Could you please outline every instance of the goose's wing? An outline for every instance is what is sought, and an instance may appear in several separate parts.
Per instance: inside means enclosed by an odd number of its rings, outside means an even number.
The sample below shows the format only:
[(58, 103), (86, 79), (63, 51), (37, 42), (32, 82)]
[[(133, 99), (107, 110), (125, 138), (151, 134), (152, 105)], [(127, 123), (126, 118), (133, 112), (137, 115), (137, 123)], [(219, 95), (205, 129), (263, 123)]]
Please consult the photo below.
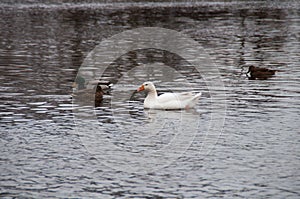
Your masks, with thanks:
[(184, 92), (182, 93), (176, 93), (178, 101), (179, 100), (184, 101), (188, 101), (196, 99), (200, 97), (201, 95), (201, 93), (196, 93), (198, 94), (191, 92)]
[(159, 95), (157, 99), (158, 102), (161, 103), (167, 103), (171, 101), (177, 100), (176, 94), (172, 93), (164, 93), (160, 95)]
[(173, 101), (188, 101), (193, 100), (200, 97), (201, 95), (201, 93), (195, 94), (192, 92), (185, 92), (181, 93), (165, 93), (158, 96), (158, 99), (159, 103), (165, 103)]

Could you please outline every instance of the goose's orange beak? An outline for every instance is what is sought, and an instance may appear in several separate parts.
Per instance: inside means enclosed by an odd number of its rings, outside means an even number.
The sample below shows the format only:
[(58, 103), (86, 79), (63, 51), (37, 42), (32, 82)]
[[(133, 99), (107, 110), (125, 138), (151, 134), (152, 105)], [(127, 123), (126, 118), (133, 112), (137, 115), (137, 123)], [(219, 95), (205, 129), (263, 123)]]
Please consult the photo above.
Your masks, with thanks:
[(143, 91), (144, 89), (144, 85), (142, 85), (137, 89), (138, 93), (139, 91)]

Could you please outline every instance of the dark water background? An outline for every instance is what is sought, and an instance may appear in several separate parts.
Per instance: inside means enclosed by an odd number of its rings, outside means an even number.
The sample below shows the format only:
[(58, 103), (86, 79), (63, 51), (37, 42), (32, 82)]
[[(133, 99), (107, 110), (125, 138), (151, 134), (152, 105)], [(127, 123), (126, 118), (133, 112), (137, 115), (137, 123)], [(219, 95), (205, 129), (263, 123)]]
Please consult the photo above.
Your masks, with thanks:
[[(43, 198), (47, 197), (132, 198), (300, 198), (299, 168), (300, 162), (299, 110), (300, 106), (300, 27), (299, 4), (295, 1), (272, 1), (265, 2), (239, 1), (223, 3), (214, 2), (186, 3), (73, 3), (61, 4), (55, 1), (48, 3), (23, 3), (3, 1), (0, 5), (0, 134), (0, 197), (26, 197)], [(130, 173), (113, 169), (96, 160), (87, 150), (76, 132), (72, 109), (72, 85), (78, 70), (84, 59), (92, 49), (103, 40), (123, 31), (146, 26), (153, 26), (171, 29), (185, 34), (197, 41), (204, 48), (219, 70), (226, 90), (226, 117), (222, 132), (218, 136), (218, 142), (204, 155), (199, 152), (200, 136), (182, 156), (167, 167), (145, 174)], [(122, 56), (104, 76), (116, 84), (124, 71), (130, 70), (137, 61), (141, 63), (151, 63), (160, 62), (172, 67), (184, 64), (173, 55), (159, 51), (140, 52), (143, 56), (138, 60), (128, 55)], [(194, 112), (183, 113), (186, 118), (200, 117), (199, 136), (205, 131), (211, 118), (210, 96), (198, 73), (185, 74), (203, 95)], [(274, 77), (266, 80), (248, 80), (244, 72), (250, 64), (280, 70)], [(104, 104), (97, 112), (102, 130), (109, 130), (114, 135), (118, 133), (111, 124), (117, 119), (106, 115), (104, 110), (111, 109), (109, 103), (112, 96), (108, 95), (104, 97)], [(124, 149), (137, 147), (130, 137), (113, 138), (117, 145), (123, 144)], [(135, 115), (144, 119), (141, 96), (136, 96)], [(175, 83), (161, 82), (161, 88), (167, 88), (171, 85), (174, 91), (182, 91), (186, 89)], [(168, 142), (168, 131), (160, 135), (164, 142)], [(130, 85), (130, 78), (127, 86), (132, 89), (139, 85)], [(112, 87), (112, 93), (119, 91), (117, 87)]]

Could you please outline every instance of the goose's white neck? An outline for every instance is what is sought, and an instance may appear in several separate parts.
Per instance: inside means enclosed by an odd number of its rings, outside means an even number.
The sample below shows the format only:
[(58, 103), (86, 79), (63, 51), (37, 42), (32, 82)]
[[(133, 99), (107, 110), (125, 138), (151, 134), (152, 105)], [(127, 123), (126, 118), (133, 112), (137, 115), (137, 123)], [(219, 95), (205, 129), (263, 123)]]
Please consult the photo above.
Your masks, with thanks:
[(156, 102), (158, 95), (157, 97), (157, 93), (156, 90), (150, 90), (147, 94), (147, 95), (144, 101), (144, 107), (147, 108), (151, 108)]
[(147, 95), (147, 99), (148, 97), (151, 98), (157, 98), (157, 91), (155, 90), (151, 90), (149, 91), (148, 91)]

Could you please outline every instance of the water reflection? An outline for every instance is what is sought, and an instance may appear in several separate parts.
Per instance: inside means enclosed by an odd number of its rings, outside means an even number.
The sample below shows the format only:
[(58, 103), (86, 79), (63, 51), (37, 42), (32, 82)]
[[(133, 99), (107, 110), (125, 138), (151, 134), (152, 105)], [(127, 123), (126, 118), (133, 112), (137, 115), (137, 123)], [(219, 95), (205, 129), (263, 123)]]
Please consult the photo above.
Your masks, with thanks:
[(105, 117), (102, 113), (103, 109), (99, 110), (97, 118), (98, 122), (91, 120), (78, 120), (77, 123), (78, 132), (84, 145), (93, 156), (104, 164), (115, 169), (125, 171), (139, 172), (143, 173), (153, 171), (169, 165), (185, 152), (195, 139), (196, 134), (201, 133), (199, 130), (208, 127), (202, 126), (199, 128), (200, 120), (200, 114), (196, 111), (176, 111), (148, 110), (136, 109), (132, 118), (132, 107), (123, 107), (121, 103), (119, 108), (113, 108)]

